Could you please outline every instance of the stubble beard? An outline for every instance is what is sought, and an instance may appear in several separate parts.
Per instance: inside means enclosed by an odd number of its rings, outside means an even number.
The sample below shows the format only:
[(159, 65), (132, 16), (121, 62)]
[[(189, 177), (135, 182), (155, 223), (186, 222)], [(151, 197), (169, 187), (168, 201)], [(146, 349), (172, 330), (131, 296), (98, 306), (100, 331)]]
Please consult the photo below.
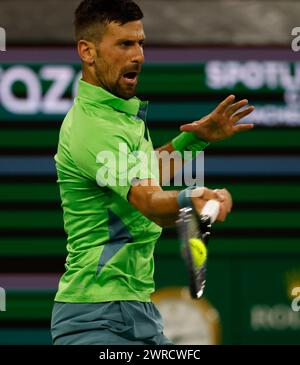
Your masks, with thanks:
[(136, 91), (137, 85), (129, 90), (124, 90), (125, 88), (121, 86), (122, 79), (123, 75), (120, 75), (120, 76), (114, 84), (110, 85), (105, 85), (102, 81), (101, 74), (103, 74), (97, 64), (95, 64), (95, 75), (97, 83), (97, 85), (103, 88), (107, 91), (116, 96), (123, 99), (128, 100), (135, 96), (136, 95)]

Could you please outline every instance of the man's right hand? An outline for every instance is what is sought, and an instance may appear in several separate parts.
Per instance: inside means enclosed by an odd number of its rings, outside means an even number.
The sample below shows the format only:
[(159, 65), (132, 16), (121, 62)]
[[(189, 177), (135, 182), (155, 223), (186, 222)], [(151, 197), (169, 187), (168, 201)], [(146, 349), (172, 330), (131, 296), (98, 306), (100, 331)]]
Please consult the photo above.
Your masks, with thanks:
[[(178, 217), (179, 208), (177, 200), (178, 195), (178, 191), (164, 191), (155, 180), (145, 179), (146, 180), (141, 180), (132, 186), (128, 194), (128, 200), (131, 205), (138, 210), (149, 219), (163, 227), (175, 226)], [(200, 213), (208, 200), (214, 199), (220, 201), (220, 211), (217, 220), (224, 221), (227, 215), (230, 211), (232, 207), (232, 201), (231, 196), (226, 189), (222, 189), (212, 190), (204, 187), (189, 191), (191, 198), (196, 210)], [(197, 195), (197, 190), (202, 192)]]
[(196, 194), (193, 194), (193, 189), (191, 192), (191, 199), (193, 204), (195, 208), (198, 212), (200, 214), (203, 208), (207, 201), (212, 199), (216, 200), (220, 202), (220, 209), (219, 214), (217, 218), (218, 221), (224, 221), (232, 208), (232, 199), (230, 193), (225, 189), (220, 189), (212, 190), (205, 187), (203, 188), (199, 188), (201, 193), (197, 195), (197, 189), (194, 190)]

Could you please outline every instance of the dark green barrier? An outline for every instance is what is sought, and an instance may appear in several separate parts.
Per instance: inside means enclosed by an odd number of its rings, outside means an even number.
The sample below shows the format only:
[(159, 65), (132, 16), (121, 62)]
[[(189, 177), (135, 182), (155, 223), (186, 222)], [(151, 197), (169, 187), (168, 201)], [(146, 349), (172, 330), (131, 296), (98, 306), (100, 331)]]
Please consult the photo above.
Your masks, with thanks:
[[(232, 237), (213, 237), (211, 241), (210, 250), (210, 255), (223, 255), (228, 254), (232, 255), (236, 254), (240, 255), (242, 254), (249, 255), (267, 254), (271, 255), (281, 253), (299, 253), (300, 249), (299, 238), (293, 238), (270, 237), (262, 238), (256, 237), (252, 238)], [(67, 241), (64, 235), (57, 237), (14, 237), (13, 235), (8, 237), (2, 237), (0, 240), (0, 257), (20, 257), (24, 256), (28, 258), (33, 257), (58, 257), (62, 258), (66, 256), (66, 245)], [(173, 238), (168, 238), (163, 235), (159, 240), (156, 246), (156, 255), (179, 255), (180, 251), (179, 243), (175, 231), (171, 231)]]
[[(246, 202), (255, 202), (259, 203), (268, 202), (300, 202), (300, 185), (296, 182), (284, 183), (275, 181), (274, 183), (267, 183), (267, 185), (259, 183), (225, 183), (227, 189), (232, 192), (235, 203)], [(56, 203), (60, 206), (59, 186), (55, 183), (4, 183), (0, 184), (1, 193), (0, 202), (16, 202), (20, 203), (33, 202), (42, 202), (46, 203), (51, 202)], [(219, 185), (216, 178), (216, 182), (210, 184), (212, 188)], [(281, 194), (283, 190), (285, 193)]]
[(7, 290), (6, 294), (6, 298), (7, 308), (6, 312), (0, 312), (0, 323), (2, 322), (14, 320), (22, 321), (23, 320), (29, 321), (34, 321), (49, 320), (51, 314), (53, 303), (54, 295), (54, 291), (26, 291), (28, 290), (21, 291)]
[[(248, 211), (233, 211), (224, 223), (216, 223), (215, 228), (217, 230), (222, 228), (223, 230), (230, 229), (240, 229), (244, 228), (254, 230), (260, 228), (270, 229), (274, 228), (279, 229), (300, 228), (300, 211), (293, 211), (285, 210), (276, 211), (272, 210)], [(38, 229), (42, 228), (49, 229), (63, 229), (62, 211), (58, 210), (37, 210), (14, 211), (0, 210), (0, 229)]]
[[(251, 150), (262, 149), (267, 152), (269, 148), (273, 149), (277, 148), (278, 152), (294, 149), (300, 150), (300, 128), (290, 129), (282, 129), (256, 128), (247, 133), (239, 134), (225, 141), (211, 143), (207, 150), (207, 154), (211, 151), (226, 151), (227, 148), (239, 150)], [(24, 153), (28, 149), (47, 150), (51, 149), (54, 153), (57, 148), (58, 137), (59, 133), (59, 129), (40, 129), (40, 125), (35, 129), (2, 129), (0, 135), (0, 147), (3, 149), (7, 148), (12, 149), (24, 149)], [(180, 131), (176, 125), (173, 127), (161, 129), (154, 125), (150, 125), (149, 129), (154, 146), (158, 147), (172, 140)]]

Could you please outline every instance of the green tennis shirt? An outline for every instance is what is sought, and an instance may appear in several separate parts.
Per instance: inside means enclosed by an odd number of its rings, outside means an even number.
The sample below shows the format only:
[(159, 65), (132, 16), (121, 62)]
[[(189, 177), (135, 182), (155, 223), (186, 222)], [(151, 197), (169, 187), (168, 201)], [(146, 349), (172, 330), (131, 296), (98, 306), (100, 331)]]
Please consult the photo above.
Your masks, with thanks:
[(161, 233), (161, 228), (129, 204), (127, 196), (134, 179), (152, 178), (158, 180), (158, 167), (149, 133), (144, 121), (146, 116), (147, 102), (142, 102), (136, 97), (126, 100), (116, 97), (103, 89), (79, 80), (78, 95), (63, 122), (60, 131), (58, 148), (55, 159), (63, 211), (64, 227), (67, 234), (67, 256), (64, 273), (61, 278), (55, 300), (65, 302), (101, 302), (127, 300), (133, 300), (146, 302), (150, 301), (150, 295), (154, 290), (154, 283), (153, 279), (154, 265), (153, 255), (155, 244)]

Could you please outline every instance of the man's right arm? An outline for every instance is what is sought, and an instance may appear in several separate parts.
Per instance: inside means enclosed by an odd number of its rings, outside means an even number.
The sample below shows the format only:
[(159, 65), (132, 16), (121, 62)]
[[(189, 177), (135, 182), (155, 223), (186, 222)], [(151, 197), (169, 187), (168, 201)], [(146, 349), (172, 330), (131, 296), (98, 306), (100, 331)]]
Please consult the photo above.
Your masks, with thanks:
[[(140, 181), (132, 186), (128, 194), (128, 202), (149, 219), (153, 221), (162, 227), (172, 226), (175, 225), (178, 215), (180, 209), (177, 200), (179, 191), (163, 191), (161, 187), (154, 180), (148, 179)], [(220, 190), (212, 190), (205, 188), (201, 197), (191, 197), (195, 209), (200, 213), (202, 209), (208, 200), (213, 199), (220, 201), (220, 212), (217, 220), (224, 221), (232, 206), (232, 202), (231, 197), (227, 190), (224, 189)]]

